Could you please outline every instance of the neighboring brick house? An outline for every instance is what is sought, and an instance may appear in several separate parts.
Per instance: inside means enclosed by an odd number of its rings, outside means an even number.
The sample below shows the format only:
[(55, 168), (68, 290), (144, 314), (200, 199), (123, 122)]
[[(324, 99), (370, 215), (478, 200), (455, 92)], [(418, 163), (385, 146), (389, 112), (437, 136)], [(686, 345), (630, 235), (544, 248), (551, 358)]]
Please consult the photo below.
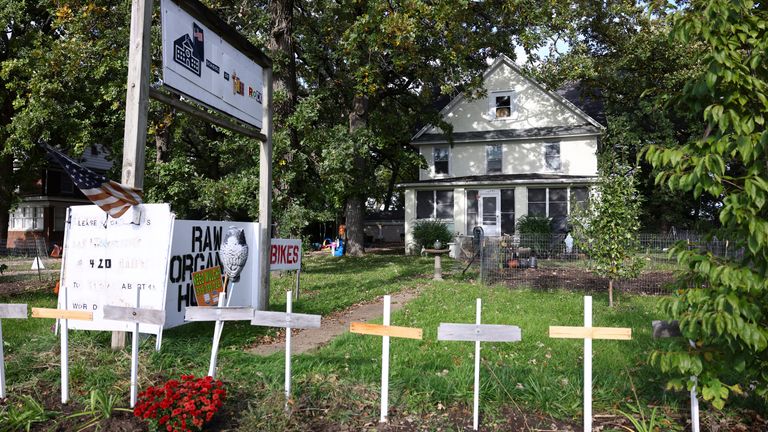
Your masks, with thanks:
[[(42, 169), (39, 177), (35, 182), (20, 189), (22, 201), (16, 209), (10, 213), (9, 222), (8, 237), (4, 246), (10, 248), (27, 247), (36, 240), (44, 239), (50, 249), (54, 243), (62, 246), (63, 242), (66, 210), (69, 206), (90, 204), (90, 202), (74, 184), (68, 174), (55, 162), (49, 162), (46, 168)], [(102, 174), (106, 173), (112, 166), (112, 162), (108, 160), (106, 151), (99, 145), (94, 145), (87, 149), (81, 158), (74, 158), (83, 166)]]
[(597, 181), (597, 154), (598, 140), (604, 129), (600, 123), (560, 95), (547, 90), (523, 73), (508, 57), (500, 57), (483, 74), (487, 97), (471, 99), (461, 95), (453, 99), (441, 112), (442, 118), (453, 127), (451, 138), (436, 126), (428, 125), (413, 137), (411, 144), (416, 146), (428, 165), (427, 170), (421, 170), (418, 182), (398, 185), (405, 191), (405, 247), (412, 243), (412, 228), (419, 219), (439, 219), (445, 221), (453, 232), (463, 235), (470, 234), (474, 226), (483, 226), (486, 235), (514, 234), (517, 219), (526, 214), (552, 217), (554, 232), (564, 232), (572, 201), (586, 201), (589, 187)]

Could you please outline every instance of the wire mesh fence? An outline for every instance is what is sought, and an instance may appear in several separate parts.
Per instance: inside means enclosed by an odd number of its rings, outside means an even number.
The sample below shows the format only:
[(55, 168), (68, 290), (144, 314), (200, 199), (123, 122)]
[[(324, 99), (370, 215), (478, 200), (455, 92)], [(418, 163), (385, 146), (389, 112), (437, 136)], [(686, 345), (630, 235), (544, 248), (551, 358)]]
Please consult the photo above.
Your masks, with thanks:
[(50, 251), (48, 242), (43, 238), (15, 239), (9, 247), (7, 239), (0, 238), (0, 256), (36, 257), (47, 257)]
[[(512, 287), (527, 287), (537, 289), (568, 289), (589, 292), (607, 291), (608, 281), (591, 272), (593, 261), (572, 239), (563, 234), (544, 235), (540, 234), (523, 234), (514, 236), (482, 237), (482, 247), (478, 247), (472, 236), (456, 237), (456, 259), (479, 268), (481, 282), (485, 284), (504, 283)], [(742, 253), (724, 240), (706, 240), (701, 236), (692, 234), (676, 235), (640, 234), (639, 241), (641, 246), (638, 254), (643, 266), (637, 278), (614, 281), (614, 287), (624, 292), (651, 294), (666, 294), (670, 292), (669, 284), (675, 280), (678, 265), (675, 258), (669, 255), (669, 249), (682, 240), (687, 247), (710, 252), (718, 256), (737, 257)]]

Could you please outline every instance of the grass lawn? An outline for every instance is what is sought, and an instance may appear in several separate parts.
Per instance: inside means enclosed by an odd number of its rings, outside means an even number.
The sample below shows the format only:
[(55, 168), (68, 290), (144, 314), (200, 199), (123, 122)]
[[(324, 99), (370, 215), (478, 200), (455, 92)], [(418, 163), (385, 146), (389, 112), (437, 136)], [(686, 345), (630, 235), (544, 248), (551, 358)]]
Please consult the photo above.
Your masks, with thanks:
[[(413, 421), (427, 430), (458, 430), (471, 422), (474, 344), (467, 342), (438, 342), (435, 335), (440, 322), (474, 323), (476, 297), (483, 298), (483, 323), (518, 325), (522, 330), (522, 342), (482, 344), (481, 424), (505, 429), (506, 409), (511, 406), (577, 423), (581, 412), (583, 343), (579, 340), (548, 339), (549, 325), (580, 326), (583, 322), (583, 295), (566, 291), (544, 292), (511, 289), (501, 286), (483, 287), (466, 277), (453, 276), (442, 282), (431, 281), (433, 259), (392, 255), (370, 255), (360, 259), (322, 256), (305, 257), (300, 301), (294, 303), (294, 311), (325, 315), (405, 289), (418, 289), (421, 295), (392, 316), (392, 325), (423, 328), (424, 340), (391, 340), (390, 413), (393, 422)], [(283, 414), (283, 353), (261, 358), (245, 351), (267, 335), (275, 335), (274, 330), (230, 322), (225, 325), (221, 345), (218, 377), (227, 384), (230, 397), (219, 417), (227, 417), (212, 430), (373, 430), (378, 419), (381, 352), (381, 338), (347, 333), (317, 351), (293, 357), (294, 398), (292, 416)], [(656, 310), (657, 297), (619, 295), (616, 308), (608, 309), (606, 296), (595, 295), (593, 326), (632, 328), (632, 341), (594, 341), (594, 413), (610, 415), (636, 404), (632, 387), (634, 383), (641, 407), (659, 404), (670, 419), (686, 412), (687, 394), (665, 392), (663, 376), (647, 365), (648, 354), (662, 343), (651, 338), (651, 320), (663, 318)], [(62, 409), (46, 401), (59, 399), (59, 340), (51, 331), (53, 320), (3, 320), (9, 403), (0, 409), (0, 418), (25, 397), (44, 402), (46, 412)], [(118, 396), (123, 407), (128, 405), (130, 362), (130, 350), (111, 352), (109, 332), (74, 331), (70, 333), (70, 392), (74, 407), (84, 408), (93, 389)], [(139, 386), (161, 385), (166, 379), (185, 374), (206, 375), (214, 323), (194, 323), (164, 332), (162, 351), (154, 352), (154, 337), (142, 342)], [(56, 298), (48, 291), (0, 296), (0, 301), (54, 307)], [(271, 309), (284, 311), (284, 291), (294, 286), (294, 274), (273, 275)], [(39, 422), (43, 431), (55, 428), (56, 419)]]

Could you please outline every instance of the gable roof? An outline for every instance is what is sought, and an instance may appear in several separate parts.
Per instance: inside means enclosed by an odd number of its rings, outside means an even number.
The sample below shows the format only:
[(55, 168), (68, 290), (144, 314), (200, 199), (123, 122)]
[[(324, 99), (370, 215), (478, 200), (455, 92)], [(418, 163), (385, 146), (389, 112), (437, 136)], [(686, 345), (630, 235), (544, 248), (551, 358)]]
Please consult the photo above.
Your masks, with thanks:
[[(493, 131), (452, 133), (452, 139), (459, 141), (471, 141), (517, 139), (526, 139), (543, 135), (556, 136), (593, 136), (600, 135), (604, 127), (590, 115), (586, 113), (563, 96), (555, 92), (549, 91), (536, 81), (529, 77), (507, 56), (501, 55), (488, 68), (483, 75), (484, 82), (502, 66), (506, 66), (511, 69), (525, 81), (531, 84), (538, 90), (576, 116), (582, 118), (587, 123), (573, 127), (575, 134), (567, 133), (568, 127), (553, 127), (499, 130)], [(428, 142), (445, 141), (448, 134), (444, 133), (426, 133), (435, 126), (426, 124), (412, 139), (412, 144), (422, 144)], [(467, 98), (463, 93), (457, 96), (440, 111), (440, 115), (444, 117), (451, 112), (462, 102)]]

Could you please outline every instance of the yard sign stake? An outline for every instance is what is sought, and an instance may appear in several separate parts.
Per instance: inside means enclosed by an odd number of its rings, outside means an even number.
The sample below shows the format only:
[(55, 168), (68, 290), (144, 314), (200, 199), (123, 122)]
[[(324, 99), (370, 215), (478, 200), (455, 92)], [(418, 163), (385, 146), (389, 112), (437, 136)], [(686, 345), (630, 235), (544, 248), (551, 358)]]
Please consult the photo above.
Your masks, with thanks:
[[(126, 322), (130, 322), (135, 324), (135, 328), (132, 339), (132, 351), (131, 374), (130, 383), (131, 381), (130, 408), (134, 408), (137, 400), (138, 386), (138, 381), (137, 377), (138, 371), (138, 349), (139, 341), (138, 328), (140, 324), (149, 324), (163, 326), (165, 319), (165, 312), (161, 310), (135, 308), (105, 305), (103, 309), (104, 319)], [(141, 290), (137, 286), (137, 292)]]
[(350, 332), (354, 333), (383, 336), (382, 349), (382, 368), (381, 391), (381, 408), (380, 423), (387, 422), (388, 400), (388, 396), (389, 354), (389, 336), (422, 340), (422, 329), (414, 328), (390, 326), (390, 311), (391, 295), (384, 295), (383, 324), (379, 325), (354, 322), (350, 324)]
[(321, 315), (295, 314), (292, 313), (292, 303), (293, 295), (292, 291), (286, 291), (286, 312), (254, 311), (254, 315), (251, 321), (252, 325), (266, 326), (271, 327), (286, 327), (285, 374), (285, 409), (288, 410), (288, 402), (291, 397), (291, 329), (296, 328), (319, 328), (321, 324)]
[(4, 318), (23, 319), (27, 319), (27, 304), (0, 304), (0, 400), (5, 399), (6, 397), (6, 389), (5, 372), (4, 357), (2, 331), (2, 327), (1, 320)]
[(583, 389), (584, 395), (584, 432), (591, 432), (592, 426), (592, 339), (631, 340), (631, 328), (623, 328), (592, 327), (592, 296), (584, 296), (584, 327), (572, 327), (550, 326), (549, 331), (549, 338), (556, 338), (584, 339), (584, 385)]
[[(217, 354), (224, 323), (222, 320), (217, 320), (214, 329), (214, 335), (208, 375), (215, 379), (215, 377), (217, 358)], [(221, 307), (226, 300), (226, 306), (229, 306), (232, 297), (227, 294), (227, 287), (229, 278), (227, 274), (224, 280), (224, 290), (220, 293), (219, 298), (218, 307)], [(234, 280), (228, 284), (234, 289)]]
[[(679, 327), (679, 321), (653, 321), (652, 324), (654, 338), (660, 338), (681, 337), (682, 333)], [(694, 383), (690, 391), (690, 400), (691, 418), (692, 432), (700, 432), (699, 412), (699, 408), (697, 396), (697, 377), (694, 375), (689, 378)], [(696, 345), (694, 341), (690, 340), (689, 341), (690, 346), (695, 349)]]
[[(32, 308), (32, 318), (51, 318), (60, 320), (61, 352), (61, 387), (62, 403), (65, 404), (68, 402), (68, 322), (71, 319), (85, 321), (93, 321), (93, 316), (92, 312), (68, 310), (64, 309)], [(63, 305), (66, 305), (66, 290), (65, 293)], [(67, 289), (63, 286), (62, 289)]]
[(477, 431), (479, 424), (479, 392), (480, 384), (479, 380), (480, 368), (480, 342), (513, 342), (521, 340), (521, 331), (519, 327), (507, 325), (481, 325), (481, 298), (476, 298), (476, 325), (468, 324), (441, 323), (438, 328), (438, 340), (451, 341), (475, 341), (475, 371), (473, 415), (473, 429)]

